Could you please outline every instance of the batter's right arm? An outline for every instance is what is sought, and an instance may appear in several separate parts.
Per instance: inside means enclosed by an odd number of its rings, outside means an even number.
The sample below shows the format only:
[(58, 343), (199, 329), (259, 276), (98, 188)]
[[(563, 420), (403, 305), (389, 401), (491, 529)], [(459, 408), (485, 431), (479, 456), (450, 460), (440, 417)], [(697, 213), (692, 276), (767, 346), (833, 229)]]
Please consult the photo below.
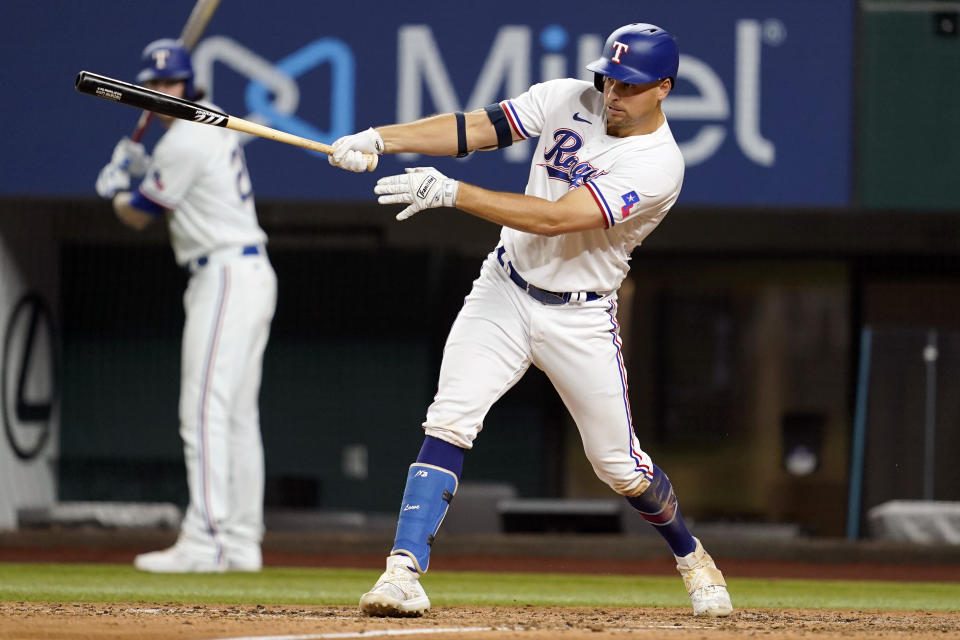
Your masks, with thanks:
[(374, 190), (380, 204), (404, 204), (409, 205), (397, 215), (397, 220), (404, 220), (425, 209), (444, 206), (453, 207), (494, 223), (537, 235), (552, 236), (571, 232), (605, 228), (606, 220), (590, 190), (582, 187), (571, 190), (555, 202), (531, 195), (493, 191), (449, 178), (432, 167), (405, 168), (405, 173), (379, 179)]

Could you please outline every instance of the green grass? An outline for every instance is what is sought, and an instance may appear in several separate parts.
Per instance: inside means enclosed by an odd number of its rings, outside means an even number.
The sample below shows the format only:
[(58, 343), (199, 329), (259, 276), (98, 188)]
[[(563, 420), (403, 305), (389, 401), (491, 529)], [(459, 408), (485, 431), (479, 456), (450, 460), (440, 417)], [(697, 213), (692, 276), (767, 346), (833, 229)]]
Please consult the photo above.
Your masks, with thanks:
[[(153, 575), (141, 573), (126, 565), (0, 564), (0, 601), (71, 602), (215, 603), (257, 605), (355, 605), (360, 594), (369, 588), (380, 572), (373, 570), (299, 568), (269, 568), (258, 574), (194, 575)], [(448, 572), (440, 571), (427, 574), (422, 581), (435, 606), (473, 605), (518, 606), (526, 605), (684, 607), (690, 605), (679, 578), (668, 577), (511, 573)], [(729, 584), (735, 608), (802, 608), (888, 610), (955, 610), (960, 599), (960, 583), (914, 583), (754, 579), (738, 577)]]

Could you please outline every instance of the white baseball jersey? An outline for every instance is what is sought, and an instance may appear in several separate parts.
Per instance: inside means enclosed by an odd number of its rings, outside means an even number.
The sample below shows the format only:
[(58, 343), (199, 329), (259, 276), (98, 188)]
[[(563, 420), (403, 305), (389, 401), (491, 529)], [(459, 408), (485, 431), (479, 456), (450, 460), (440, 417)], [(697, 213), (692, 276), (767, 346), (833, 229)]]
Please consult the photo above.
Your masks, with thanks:
[(607, 292), (616, 290), (628, 272), (630, 254), (659, 223), (677, 200), (684, 175), (684, 161), (666, 121), (653, 134), (615, 138), (606, 134), (603, 96), (590, 82), (562, 78), (535, 85), (518, 97), (500, 103), (515, 132), (524, 138), (539, 136), (525, 193), (552, 201), (558, 200), (571, 189), (582, 187), (589, 189), (598, 207), (597, 216), (603, 218), (605, 228), (548, 237), (503, 227), (501, 238), (515, 268), (530, 283), (547, 290), (561, 292), (592, 291)]
[[(141, 195), (172, 212), (169, 219), (171, 242), (177, 263), (183, 265), (195, 258), (225, 247), (264, 244), (266, 237), (257, 220), (251, 183), (236, 132), (223, 128), (176, 119), (155, 147), (150, 169), (140, 186)], [(215, 110), (214, 105), (204, 104)]]
[(258, 406), (263, 357), (276, 304), (277, 278), (264, 249), (267, 237), (257, 220), (251, 183), (235, 131), (177, 119), (155, 146), (151, 165), (139, 189), (140, 195), (167, 210), (171, 242), (177, 263), (190, 267), (191, 275), (183, 300), (185, 315), (182, 341), (179, 415), (190, 499), (177, 544), (211, 565), (223, 568), (259, 569), (262, 563), (260, 545), (263, 532), (264, 461)]

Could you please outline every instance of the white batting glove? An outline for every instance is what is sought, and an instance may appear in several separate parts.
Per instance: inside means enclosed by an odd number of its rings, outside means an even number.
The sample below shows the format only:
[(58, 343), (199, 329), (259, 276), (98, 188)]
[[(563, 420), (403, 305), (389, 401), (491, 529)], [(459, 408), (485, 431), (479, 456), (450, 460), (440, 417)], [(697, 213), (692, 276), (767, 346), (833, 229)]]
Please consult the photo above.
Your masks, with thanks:
[(131, 181), (129, 173), (111, 162), (104, 166), (97, 178), (95, 186), (97, 193), (103, 198), (110, 200), (115, 196), (117, 192), (129, 190)]
[(143, 145), (124, 136), (115, 146), (111, 160), (111, 164), (127, 172), (130, 176), (137, 177), (143, 177), (149, 168), (150, 158)]
[(333, 143), (333, 151), (328, 157), (329, 164), (354, 172), (363, 172), (367, 170), (367, 162), (363, 153), (382, 154), (384, 149), (384, 143), (379, 133), (372, 127), (360, 132), (340, 138)]
[(455, 206), (459, 185), (458, 181), (448, 178), (432, 167), (405, 168), (406, 173), (380, 178), (376, 184), (374, 192), (379, 195), (378, 204), (409, 204), (395, 218), (400, 221), (404, 220), (424, 209), (444, 206), (451, 207)]

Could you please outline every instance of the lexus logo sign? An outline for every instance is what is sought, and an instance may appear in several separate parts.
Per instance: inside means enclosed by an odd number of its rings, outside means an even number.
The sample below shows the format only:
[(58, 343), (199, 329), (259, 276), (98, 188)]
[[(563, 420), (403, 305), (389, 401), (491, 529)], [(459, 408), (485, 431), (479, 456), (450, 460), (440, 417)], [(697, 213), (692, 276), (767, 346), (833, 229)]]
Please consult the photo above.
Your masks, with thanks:
[(48, 440), (52, 426), (51, 422), (57, 399), (57, 339), (52, 315), (47, 305), (37, 292), (28, 292), (17, 302), (6, 324), (2, 369), (2, 409), (6, 437), (14, 453), (22, 460), (28, 460), (37, 456)]

